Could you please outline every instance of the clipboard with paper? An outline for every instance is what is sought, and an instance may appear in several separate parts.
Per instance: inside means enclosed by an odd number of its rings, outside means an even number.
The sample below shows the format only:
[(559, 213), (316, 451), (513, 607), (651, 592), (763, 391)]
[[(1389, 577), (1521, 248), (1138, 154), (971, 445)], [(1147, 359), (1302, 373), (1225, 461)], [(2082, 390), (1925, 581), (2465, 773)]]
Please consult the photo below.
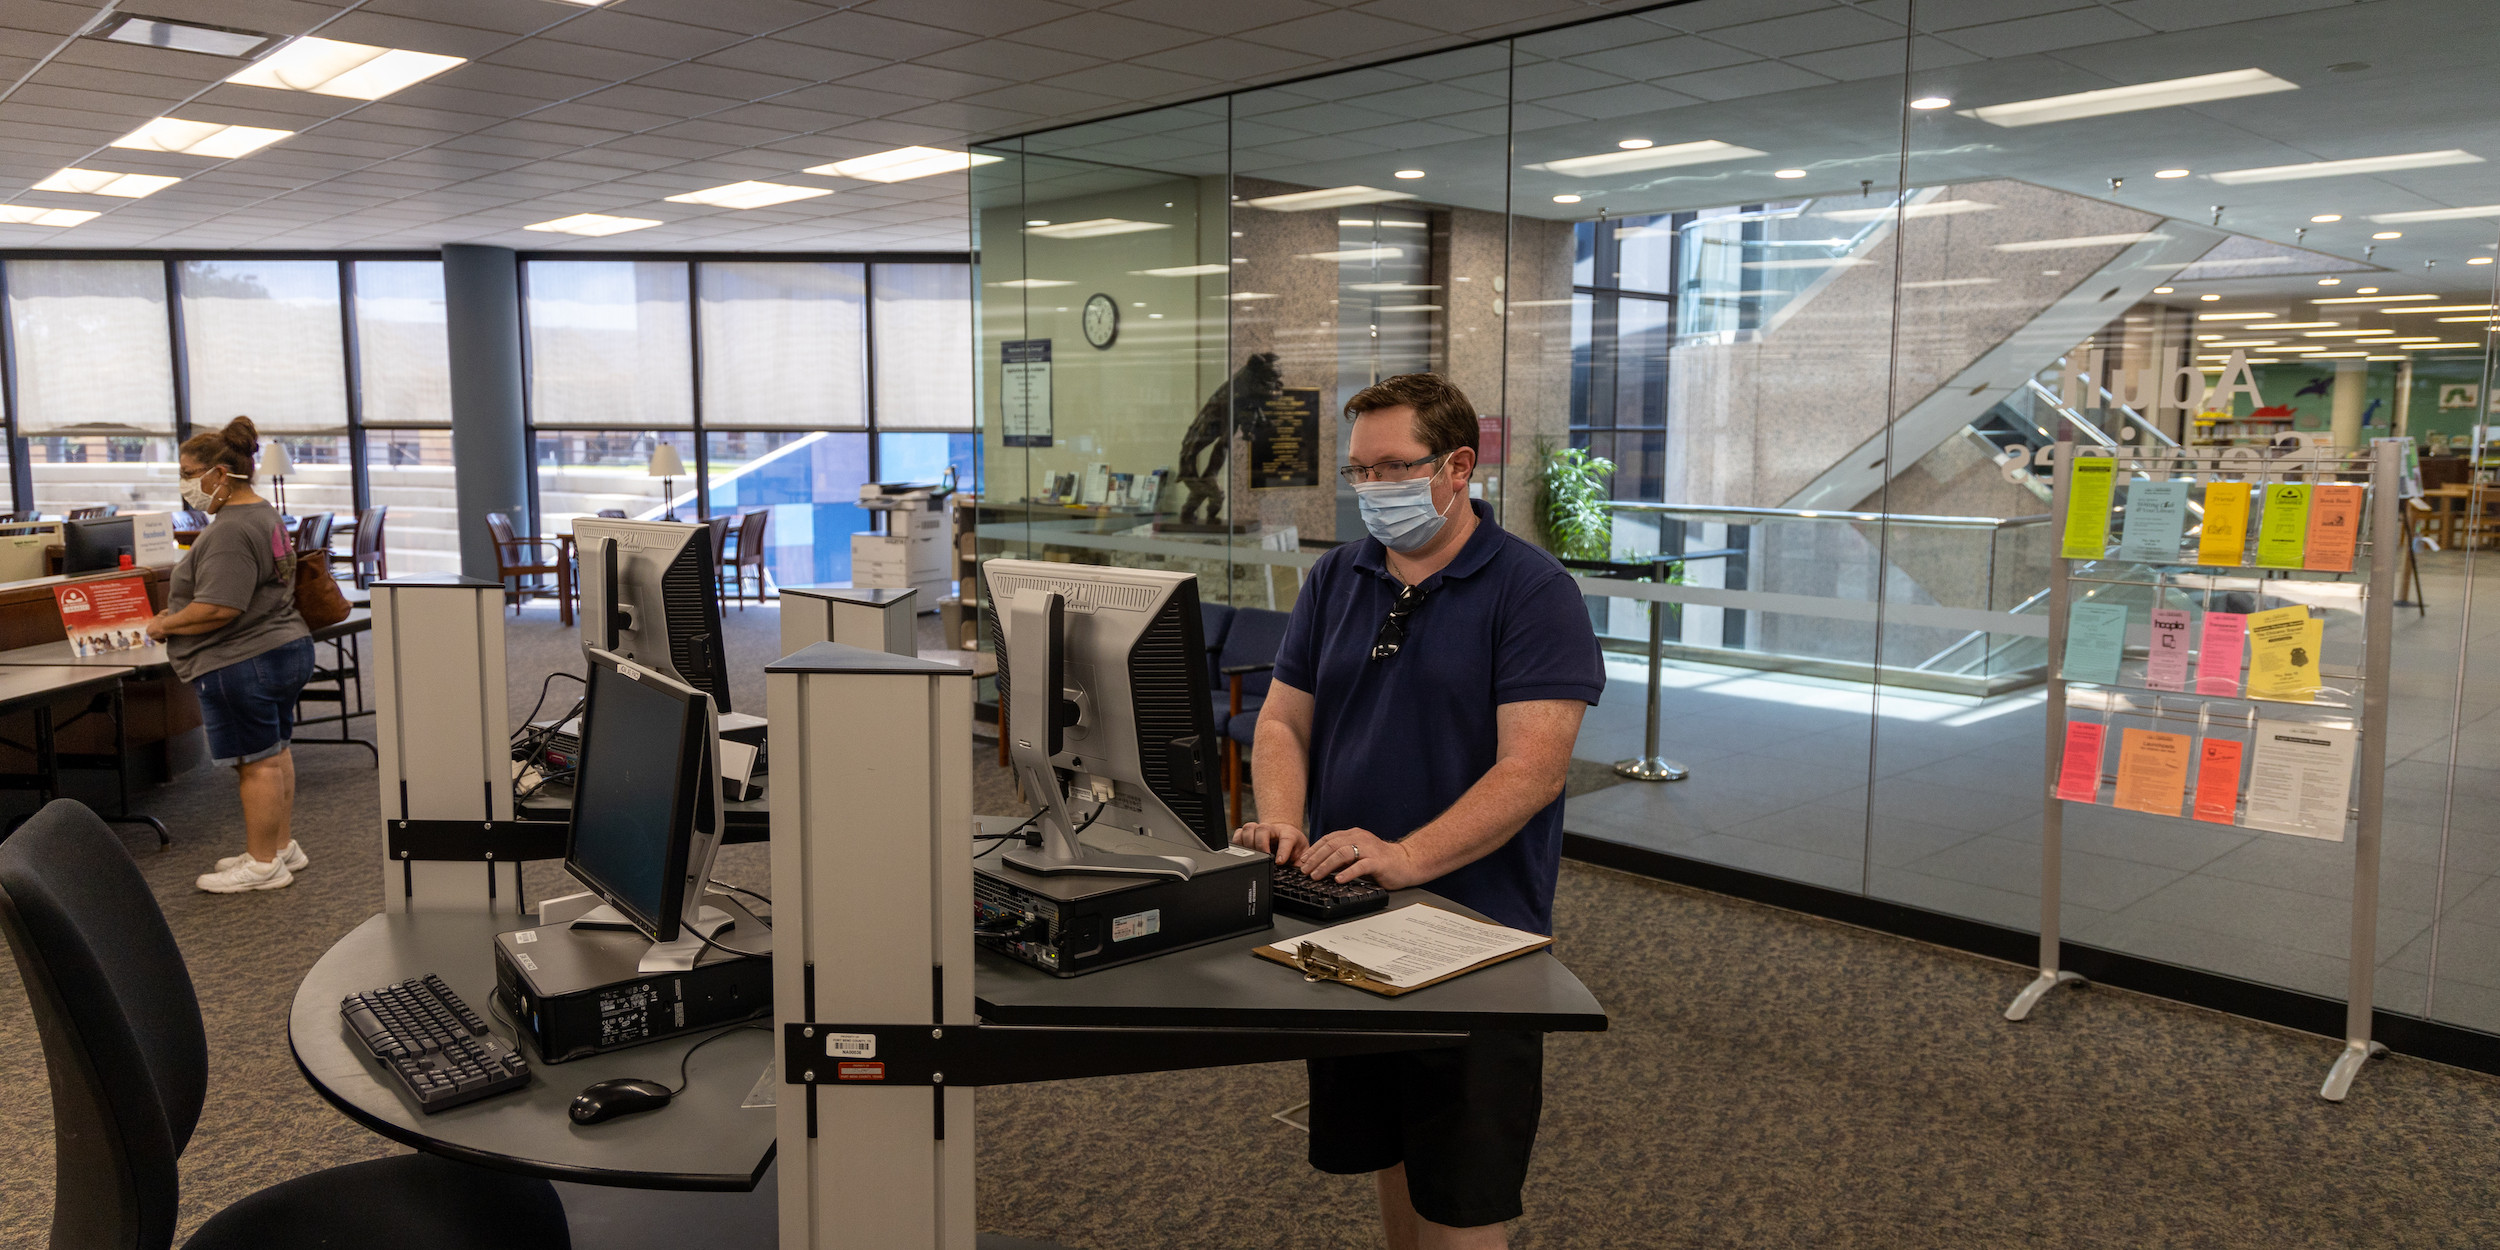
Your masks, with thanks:
[(1252, 953), (1303, 972), (1306, 980), (1338, 982), (1390, 997), (1406, 994), (1503, 961), (1552, 946), (1553, 938), (1472, 919), (1441, 908), (1418, 903), (1318, 930), (1284, 944), (1257, 946)]

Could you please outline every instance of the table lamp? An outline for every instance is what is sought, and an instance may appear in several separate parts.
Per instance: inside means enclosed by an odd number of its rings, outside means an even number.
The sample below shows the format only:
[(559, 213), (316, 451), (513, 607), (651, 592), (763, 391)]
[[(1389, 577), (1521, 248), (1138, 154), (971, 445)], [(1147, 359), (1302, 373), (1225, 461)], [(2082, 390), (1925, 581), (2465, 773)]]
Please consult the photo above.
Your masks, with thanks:
[(648, 476), (664, 478), (663, 504), (666, 509), (666, 519), (676, 521), (673, 498), (673, 477), (686, 474), (685, 468), (679, 454), (673, 445), (664, 442), (656, 445), (649, 463)]
[(274, 485), (277, 510), (281, 516), (287, 515), (283, 492), (284, 479), (292, 473), (293, 469), (290, 456), (282, 443), (273, 439), (269, 442), (260, 459), (260, 469)]

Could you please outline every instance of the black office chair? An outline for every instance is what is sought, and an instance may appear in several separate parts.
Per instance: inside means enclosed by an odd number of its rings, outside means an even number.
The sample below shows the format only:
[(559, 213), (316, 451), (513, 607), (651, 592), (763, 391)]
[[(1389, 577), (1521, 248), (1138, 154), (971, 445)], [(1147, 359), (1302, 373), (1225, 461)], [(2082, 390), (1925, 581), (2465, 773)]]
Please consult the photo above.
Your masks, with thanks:
[[(93, 812), (73, 800), (47, 805), (0, 843), (0, 928), (21, 969), (51, 1075), (58, 1169), (51, 1246), (99, 1250), (164, 1250), (171, 1245), (179, 1202), (178, 1161), (198, 1120), (207, 1090), (207, 1048), (194, 987), (163, 914), (128, 853)], [(418, 1154), (336, 1167), (265, 1188), (211, 1217), (186, 1244), (186, 1250), (311, 1250), (315, 1247), (571, 1250), (568, 1226), (559, 1200), (549, 1183)]]

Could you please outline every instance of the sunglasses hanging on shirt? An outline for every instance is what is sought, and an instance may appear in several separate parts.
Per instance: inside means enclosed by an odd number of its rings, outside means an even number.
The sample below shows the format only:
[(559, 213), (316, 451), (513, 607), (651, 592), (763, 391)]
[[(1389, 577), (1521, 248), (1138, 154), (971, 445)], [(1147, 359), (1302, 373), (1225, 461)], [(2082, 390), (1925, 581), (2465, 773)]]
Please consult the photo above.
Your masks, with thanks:
[(1375, 638), (1370, 654), (1372, 660), (1381, 660), (1397, 654), (1405, 641), (1408, 618), (1418, 609), (1427, 595), (1421, 585), (1409, 585), (1401, 590)]

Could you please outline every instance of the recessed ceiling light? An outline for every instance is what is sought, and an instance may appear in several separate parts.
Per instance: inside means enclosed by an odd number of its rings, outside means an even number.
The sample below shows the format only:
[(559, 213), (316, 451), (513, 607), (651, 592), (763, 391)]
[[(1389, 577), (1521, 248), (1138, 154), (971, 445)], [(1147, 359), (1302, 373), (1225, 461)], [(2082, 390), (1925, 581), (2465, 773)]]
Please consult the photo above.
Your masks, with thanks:
[[(2379, 288), (2373, 287), (2356, 288), (2356, 295), (2374, 295), (2379, 292)], [(2388, 297), (2391, 299), (2401, 299), (2409, 297)]]
[(1800, 179), (1808, 176), (1808, 170), (1792, 168), (1790, 169), (1783, 169), (1775, 171), (1774, 176), (1781, 179)]
[(2377, 355), (2373, 354), (2364, 358), (2369, 361), (2399, 361), (2406, 358), (2399, 355)]
[(0, 223), (34, 225), (50, 227), (68, 227), (77, 225), (99, 216), (99, 212), (90, 210), (62, 209), (0, 204)]
[(590, 213), (582, 213), (566, 217), (528, 225), (522, 228), (533, 231), (564, 233), (592, 237), (608, 236), (663, 224), (658, 220)]
[(1762, 156), (1763, 151), (1715, 140), (1702, 140), (1633, 150), (1599, 153), (1528, 164), (1526, 169), (1582, 178)]
[(2005, 103), (1966, 110), (1962, 114), (2003, 127), (2015, 127), (2183, 105), (2296, 89), (2297, 85), (2254, 68)]
[(943, 150), (919, 146), (908, 146), (865, 156), (807, 168), (805, 172), (885, 183), (895, 183), (943, 173), (955, 172), (1003, 160), (1000, 156)]
[(1145, 222), (1114, 218), (1098, 218), (1027, 228), (1028, 233), (1047, 238), (1070, 240), (1152, 231), (1170, 228), (1167, 223)]
[(2330, 223), (2342, 221), (2342, 215), (2329, 213), (2312, 216), (2309, 220), (2313, 223)]
[(1426, 171), (1419, 169), (1403, 169), (1394, 172), (1393, 176), (1400, 179), (1420, 179), (1426, 177)]
[(2221, 295), (2208, 293), (2197, 297), (2202, 301), (2211, 302), (2221, 300)]
[(1816, 214), (1826, 219), (1849, 223), (1862, 223), (1894, 217), (1897, 211), (1900, 216), (1910, 218), (1954, 215), (1973, 212), (1994, 211), (1998, 206), (1988, 202), (1960, 199), (1947, 199), (1910, 204), (1897, 209), (1890, 207), (1843, 209)]
[(2330, 338), (2378, 336), (2392, 334), (2392, 328), (2376, 328), (2374, 329), (2333, 329), (2309, 331), (2302, 335), (2306, 338)]
[(1557, 194), (1551, 198), (1554, 203), (1567, 205), (1580, 203), (1582, 197), (1576, 194), (1567, 194)]
[(2005, 252), (2023, 252), (2126, 245), (2167, 239), (2169, 236), (2153, 232), (2130, 232), (2110, 234), (2012, 242), (1991, 245), (1994, 250)]
[[(2229, 185), (2272, 182), (2322, 177), (2357, 175), (2481, 162), (2483, 158), (2459, 149), (2444, 150), (2332, 161), (2322, 161), (2225, 171), (2209, 175), (2214, 181)], [(2395, 215), (2376, 215), (2374, 221), (2394, 220)]]
[(33, 185), (33, 190), (114, 196), (124, 198), (143, 198), (180, 181), (178, 177), (125, 173), (77, 168), (65, 168)]
[(2246, 328), (2253, 331), (2266, 332), (2301, 329), (2322, 329), (2335, 327), (2338, 323), (2330, 321), (2314, 321), (2310, 322), (2273, 322), (2261, 325), (2252, 325)]
[(2317, 280), (2317, 285), (2330, 287), (2341, 285), (2341, 280), (2336, 278), (2322, 278)]
[(2376, 288), (2362, 288), (2361, 293), (2354, 296), (2314, 299), (2312, 303), (2321, 305), (2370, 303), (2377, 304), (2434, 300), (2441, 297), (2426, 294), (2410, 295), (2376, 295)]
[(1635, 150), (1646, 149), (1654, 146), (1653, 141), (1645, 138), (1634, 138), (1619, 141), (1618, 148), (1626, 150)]
[(2225, 336), (2221, 334), (2202, 334), (2195, 336), (2199, 341), (2212, 340), (2219, 340), (2224, 338)]
[(1285, 212), (1309, 211), (1412, 199), (1417, 197), (1410, 193), (1379, 189), (1361, 185), (1349, 185), (1337, 187), (1257, 197), (1242, 202), (1248, 205), (1268, 211)]
[(831, 190), (758, 181), (743, 181), (666, 197), (667, 202), (690, 203), (736, 209), (752, 209), (831, 194)]
[(288, 130), (184, 120), (162, 116), (111, 142), (113, 148), (170, 152), (222, 159), (239, 158), (297, 133)]
[(2325, 352), (2316, 352), (2304, 353), (2304, 357), (2310, 359), (2353, 358), (2365, 357), (2368, 353), (2361, 351), (2327, 351)]
[(280, 37), (272, 34), (204, 24), (134, 16), (127, 16), (97, 33), (104, 39), (130, 44), (227, 57), (244, 57), (252, 55)]
[(2402, 231), (2378, 231), (2371, 236), (2374, 240), (2388, 240), (2402, 237)]
[(277, 89), (312, 92), (342, 98), (377, 100), (466, 62), (466, 58), (302, 36), (226, 78), (226, 82)]
[(1949, 98), (1938, 96), (1929, 96), (1912, 100), (1909, 104), (1910, 108), (1923, 111), (1943, 109), (1949, 107), (1952, 102)]
[[(2266, 312), (2212, 312), (2198, 315), (2200, 321), (2245, 320), (2270, 320), (2280, 315)], [(2166, 290), (2166, 288), (2157, 288), (2157, 290)]]
[(1230, 272), (1230, 266), (1222, 263), (1209, 263), (1196, 265), (1155, 268), (1128, 272), (1134, 275), (1164, 277), (1183, 277), (1204, 276)]
[(2394, 224), (2489, 217), (2500, 217), (2500, 204), (2428, 210), (2419, 210), (2371, 215), (2370, 220), (2377, 223)]
[[(1028, 227), (1037, 227), (1046, 226), (1052, 224), (1050, 220), (1046, 219), (1029, 219), (1024, 224)], [(1238, 237), (1238, 231), (1235, 236)]]
[(2467, 341), (2457, 341), (2407, 345), (2403, 350), (2409, 351), (2480, 347), (2478, 343)]
[(2451, 305), (2420, 306), (2401, 308), (2389, 308), (2382, 311), (2392, 314), (2408, 314), (2489, 311), (2493, 306), (2489, 304), (2449, 304)]
[(2465, 263), (2469, 265), (2485, 265), (2493, 263), (2493, 258), (2488, 256), (2469, 258)]
[(2192, 171), (2184, 168), (2173, 168), (2156, 171), (2155, 175), (2156, 179), (2174, 179), (2188, 177)]
[[(2277, 340), (2234, 340), (2215, 336), (2207, 345), (2215, 347), (2264, 347), (2276, 345)], [(2202, 339), (2206, 336), (2198, 336)]]
[(2157, 294), (2170, 294), (2175, 292), (2175, 288), (2168, 286), (2159, 286), (2152, 289), (2152, 293)]

